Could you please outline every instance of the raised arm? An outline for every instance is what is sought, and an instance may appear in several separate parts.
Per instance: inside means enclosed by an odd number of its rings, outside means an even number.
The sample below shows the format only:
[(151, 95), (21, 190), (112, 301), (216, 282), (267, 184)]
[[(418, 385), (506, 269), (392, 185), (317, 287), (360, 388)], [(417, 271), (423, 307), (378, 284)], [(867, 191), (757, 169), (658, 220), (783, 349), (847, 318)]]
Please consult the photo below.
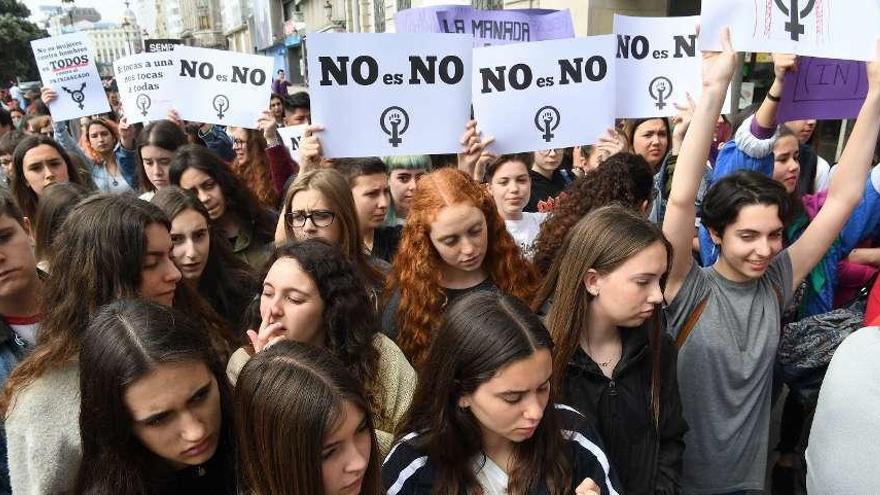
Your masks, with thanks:
[(723, 52), (703, 52), (702, 83), (702, 92), (697, 103), (686, 135), (682, 143), (667, 205), (663, 226), (663, 232), (672, 245), (674, 253), (672, 266), (667, 280), (664, 297), (668, 301), (674, 299), (690, 268), (693, 261), (691, 253), (696, 213), (695, 201), (705, 167), (715, 128), (737, 60), (737, 55), (731, 46), (729, 29), (725, 28), (721, 33)]
[(755, 114), (755, 120), (757, 124), (763, 128), (776, 128), (776, 116), (784, 84), (784, 79), (787, 72), (796, 70), (797, 64), (797, 60), (796, 55), (772, 53), (774, 68), (774, 80), (765, 98)]
[(826, 202), (802, 235), (788, 250), (791, 259), (793, 272), (793, 284), (795, 288), (819, 261), (837, 237), (851, 214), (862, 198), (866, 180), (872, 164), (873, 154), (880, 129), (880, 61), (876, 60), (867, 65), (869, 88), (867, 96), (831, 181)]

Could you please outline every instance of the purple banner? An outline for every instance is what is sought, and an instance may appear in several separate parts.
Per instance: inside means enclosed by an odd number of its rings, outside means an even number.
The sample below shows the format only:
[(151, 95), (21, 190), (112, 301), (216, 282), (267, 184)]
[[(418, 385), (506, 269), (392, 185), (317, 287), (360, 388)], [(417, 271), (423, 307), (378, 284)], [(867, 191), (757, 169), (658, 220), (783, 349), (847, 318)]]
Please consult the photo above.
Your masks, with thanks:
[(786, 75), (783, 93), (777, 114), (777, 121), (782, 122), (804, 119), (840, 119), (853, 118), (857, 116), (867, 94), (868, 86), (866, 71), (864, 62), (806, 57), (799, 57), (797, 70)]
[(462, 33), (474, 35), (474, 46), (498, 45), (523, 42), (570, 38), (575, 36), (572, 19), (569, 10), (531, 9), (491, 10), (476, 10), (469, 6), (452, 5), (408, 9), (398, 12), (395, 16), (396, 31), (402, 33), (427, 32), (444, 33)]

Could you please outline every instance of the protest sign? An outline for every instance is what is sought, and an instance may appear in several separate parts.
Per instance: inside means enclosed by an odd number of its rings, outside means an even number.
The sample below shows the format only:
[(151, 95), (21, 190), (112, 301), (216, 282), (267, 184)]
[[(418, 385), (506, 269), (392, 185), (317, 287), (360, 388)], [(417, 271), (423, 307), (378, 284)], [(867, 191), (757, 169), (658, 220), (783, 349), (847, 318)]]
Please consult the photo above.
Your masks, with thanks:
[(739, 51), (789, 53), (826, 58), (854, 60), (871, 60), (875, 58), (876, 42), (880, 35), (880, 3), (876, 0), (844, 0), (840, 1), (798, 0), (703, 0), (701, 8), (701, 42), (705, 50), (720, 50), (720, 31), (725, 25), (731, 28), (733, 47)]
[(479, 10), (469, 6), (446, 6), (415, 8), (399, 11), (395, 16), (395, 25), (398, 33), (408, 33), (425, 32), (466, 34), (473, 36), (474, 46), (483, 46), (567, 38), (575, 37), (572, 19), (569, 10), (530, 9), (494, 10)]
[(172, 98), (167, 90), (168, 84), (168, 77), (174, 69), (174, 60), (171, 52), (159, 52), (157, 53), (143, 53), (121, 58), (114, 62), (114, 69), (122, 106), (129, 123), (137, 123), (165, 119), (172, 105)]
[(299, 148), (302, 137), (308, 124), (304, 124), (300, 125), (282, 127), (277, 129), (278, 134), (284, 145), (288, 148), (291, 158), (298, 163), (302, 163), (300, 156)]
[(182, 44), (181, 39), (146, 39), (144, 42), (144, 51), (148, 53), (165, 52), (173, 51), (175, 46)]
[(470, 36), (445, 34), (331, 33), (314, 33), (309, 35), (308, 66), (312, 121), (325, 126), (320, 138), (325, 155), (330, 158), (377, 155), (391, 155), (453, 153), (460, 150), (459, 138), (469, 117), (472, 45)]
[(634, 17), (614, 15), (614, 32), (617, 36), (617, 61), (616, 65), (617, 95), (617, 118), (632, 118), (665, 117), (677, 114), (674, 103), (686, 103), (688, 93), (695, 97), (701, 92), (701, 71), (702, 55), (697, 46), (696, 28), (699, 21), (698, 16), (665, 18), (649, 17)]
[(58, 93), (58, 98), (48, 105), (53, 120), (62, 121), (109, 112), (110, 107), (94, 61), (94, 56), (85, 33), (78, 32), (54, 37), (38, 39), (31, 42), (32, 49), (44, 86), (50, 87)]
[(256, 128), (258, 119), (268, 106), (271, 90), (273, 59), (269, 57), (187, 46), (179, 44), (172, 53), (175, 64), (167, 79), (168, 90), (181, 97), (175, 98), (175, 106), (181, 118), (193, 121), (248, 128)]
[(867, 95), (868, 83), (865, 62), (801, 57), (798, 61), (798, 70), (786, 74), (777, 114), (777, 120), (781, 122), (804, 119), (843, 119), (856, 117)]
[(615, 101), (615, 52), (618, 39), (613, 35), (590, 37), (474, 49), (474, 64), (472, 94), (475, 117), (484, 136), (492, 136), (496, 139), (490, 150), (498, 154), (531, 151), (594, 143), (604, 130), (614, 125)]

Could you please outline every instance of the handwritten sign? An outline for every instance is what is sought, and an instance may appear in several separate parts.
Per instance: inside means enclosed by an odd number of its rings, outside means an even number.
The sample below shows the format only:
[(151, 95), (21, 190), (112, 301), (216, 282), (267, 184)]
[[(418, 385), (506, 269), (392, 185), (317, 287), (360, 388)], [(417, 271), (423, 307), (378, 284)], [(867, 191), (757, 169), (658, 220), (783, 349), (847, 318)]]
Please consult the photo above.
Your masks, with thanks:
[(547, 41), (518, 45), (495, 46), (475, 49), (472, 94), (475, 117), (484, 135), (496, 138), (491, 151), (500, 154), (566, 147), (594, 142), (604, 130), (613, 125), (615, 113), (615, 57), (617, 38), (613, 35)]
[(790, 53), (816, 57), (866, 61), (875, 59), (876, 42), (880, 35), (880, 2), (873, 0), (845, 0), (839, 1), (821, 0), (702, 0), (701, 15), (701, 42), (706, 50), (720, 50), (719, 32), (725, 26), (730, 26), (734, 48), (741, 51)]
[(53, 119), (60, 121), (109, 112), (110, 107), (94, 62), (94, 55), (85, 33), (78, 32), (54, 37), (38, 39), (31, 42), (32, 49), (44, 86), (50, 87), (58, 93), (58, 98), (48, 105)]
[(698, 48), (696, 31), (699, 20), (699, 16), (662, 18), (652, 17), (634, 17), (614, 15), (614, 32), (618, 37), (617, 54), (617, 118), (632, 118), (665, 117), (677, 114), (674, 103), (686, 103), (688, 92), (695, 97), (701, 92), (701, 65), (702, 55)]
[(531, 9), (491, 10), (477, 10), (470, 6), (446, 6), (415, 8), (399, 11), (395, 16), (395, 25), (398, 32), (403, 33), (427, 32), (469, 34), (473, 37), (474, 46), (483, 46), (558, 39), (571, 38), (575, 35), (571, 16), (568, 10)]
[(130, 123), (146, 122), (164, 119), (172, 106), (172, 98), (167, 88), (167, 78), (174, 69), (174, 60), (170, 52), (137, 54), (119, 59), (114, 62), (114, 69), (124, 113)]
[(312, 120), (325, 126), (321, 139), (325, 154), (328, 158), (444, 153), (454, 153), (460, 150), (459, 138), (469, 117), (472, 42), (470, 36), (446, 34), (330, 33), (314, 33), (309, 35), (308, 65)]
[(176, 96), (175, 105), (182, 119), (193, 121), (246, 128), (255, 128), (262, 111), (268, 107), (271, 90), (273, 59), (269, 57), (187, 46), (179, 44), (172, 53), (175, 62), (174, 72), (168, 76), (169, 89)]
[(308, 124), (301, 124), (303, 125), (289, 126), (282, 127), (277, 129), (278, 134), (284, 145), (288, 148), (291, 158), (298, 163), (302, 163), (299, 149), (302, 138), (306, 128), (308, 127)]
[(798, 59), (798, 70), (786, 74), (776, 119), (781, 122), (804, 119), (838, 119), (853, 118), (857, 116), (866, 97), (868, 88), (866, 67), (864, 62), (802, 57)]

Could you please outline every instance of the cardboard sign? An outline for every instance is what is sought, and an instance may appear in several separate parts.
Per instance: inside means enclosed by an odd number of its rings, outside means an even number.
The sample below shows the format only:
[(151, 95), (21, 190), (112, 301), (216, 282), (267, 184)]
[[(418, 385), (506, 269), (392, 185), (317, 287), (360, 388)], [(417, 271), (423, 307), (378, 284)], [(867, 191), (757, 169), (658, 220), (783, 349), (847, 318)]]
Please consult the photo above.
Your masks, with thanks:
[(475, 49), (472, 94), (475, 117), (484, 136), (493, 136), (495, 141), (490, 150), (498, 154), (532, 151), (594, 143), (607, 128), (613, 126), (615, 114), (615, 57), (617, 38), (613, 35), (598, 36)]
[(78, 32), (59, 36), (32, 40), (31, 45), (43, 85), (54, 89), (58, 94), (58, 98), (48, 105), (53, 120), (62, 121), (109, 112), (110, 107), (94, 61), (94, 55), (85, 33)]
[(460, 151), (459, 140), (470, 113), (472, 41), (470, 36), (445, 34), (394, 34), (314, 33), (309, 35), (308, 58), (312, 121), (324, 125), (326, 130), (321, 133), (322, 147), (327, 158), (416, 154), (453, 153)]
[(122, 106), (129, 123), (137, 123), (165, 119), (173, 103), (168, 87), (168, 77), (174, 70), (174, 59), (171, 52), (159, 52), (157, 53), (143, 53), (121, 58), (114, 62), (114, 68)]
[(303, 125), (289, 126), (282, 127), (277, 129), (277, 132), (284, 145), (288, 148), (291, 158), (298, 163), (302, 163), (299, 150), (300, 143), (305, 130), (308, 124), (301, 124)]
[(575, 36), (572, 19), (569, 10), (530, 9), (494, 10), (477, 10), (470, 6), (446, 6), (416, 8), (399, 11), (395, 16), (395, 25), (398, 33), (412, 33), (423, 32), (469, 34), (473, 37), (474, 46), (484, 46), (556, 39), (571, 38)]
[(802, 57), (798, 59), (798, 70), (786, 74), (776, 119), (780, 122), (804, 119), (844, 119), (857, 117), (868, 91), (868, 84), (866, 66), (864, 62)]
[(730, 26), (734, 48), (739, 51), (789, 53), (826, 58), (853, 60), (873, 60), (876, 56), (876, 42), (880, 35), (880, 2), (872, 0), (702, 0), (701, 15), (701, 42), (705, 50), (720, 50), (720, 30), (725, 26)]
[(167, 52), (174, 51), (175, 46), (183, 44), (180, 39), (146, 39), (144, 42), (144, 51), (148, 53)]
[(181, 118), (192, 121), (247, 128), (257, 128), (257, 122), (263, 110), (268, 108), (271, 90), (273, 59), (269, 57), (187, 46), (179, 44), (172, 53), (175, 62), (174, 70), (168, 77), (168, 89), (175, 96), (174, 103)]
[(617, 118), (632, 118), (667, 117), (678, 113), (673, 103), (686, 103), (688, 92), (696, 98), (701, 90), (701, 66), (702, 56), (697, 43), (696, 29), (699, 22), (699, 16), (662, 18), (652, 17), (634, 17), (614, 15), (614, 32), (618, 37), (617, 54)]

